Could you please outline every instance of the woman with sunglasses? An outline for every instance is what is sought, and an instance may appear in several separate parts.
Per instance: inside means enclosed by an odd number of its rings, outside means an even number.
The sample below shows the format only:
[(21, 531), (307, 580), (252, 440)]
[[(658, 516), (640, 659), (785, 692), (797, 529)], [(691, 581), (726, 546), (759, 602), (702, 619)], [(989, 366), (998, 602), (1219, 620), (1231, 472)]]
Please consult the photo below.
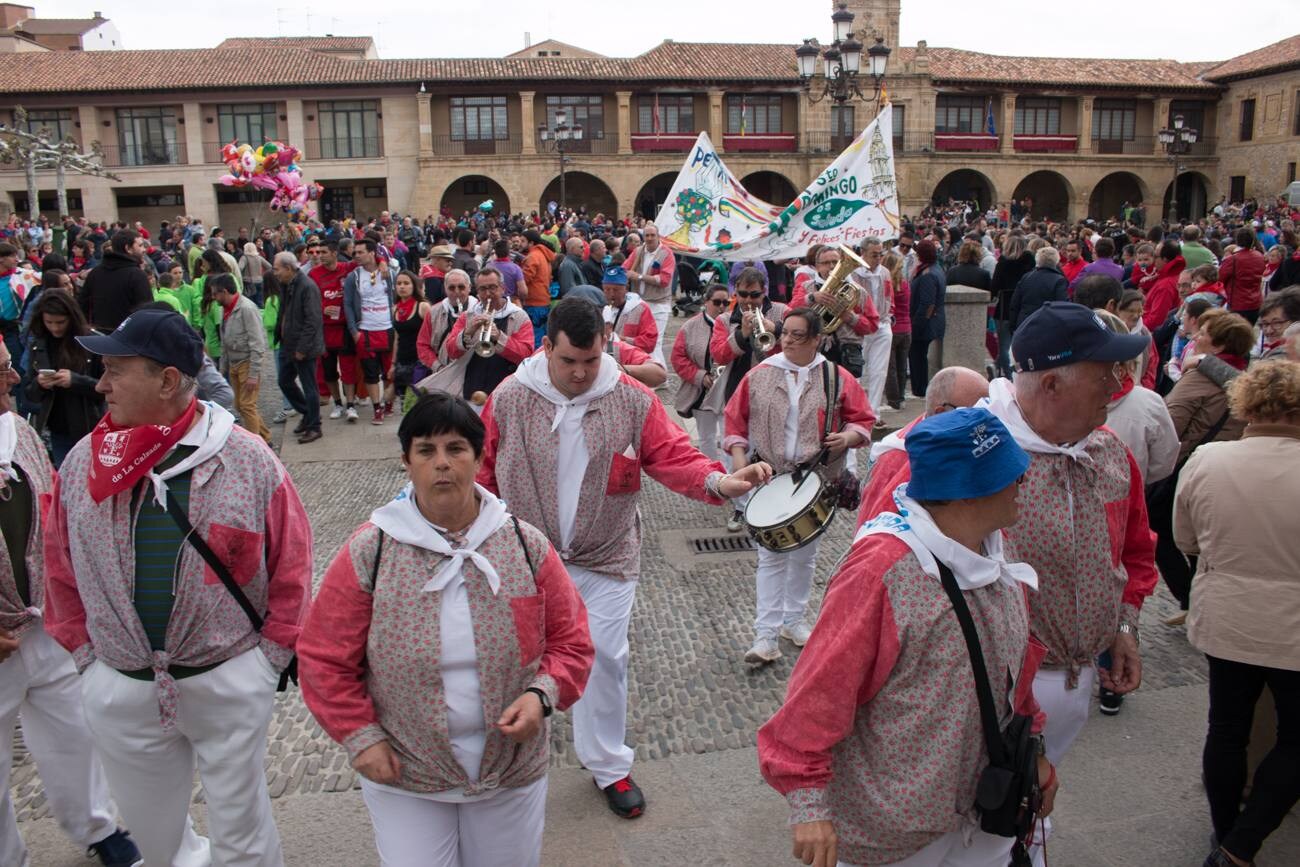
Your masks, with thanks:
[(720, 413), (703, 406), (706, 395), (715, 382), (717, 364), (710, 351), (710, 344), (715, 322), (725, 313), (730, 297), (727, 284), (719, 282), (708, 287), (701, 312), (687, 320), (677, 333), (671, 353), (671, 364), (681, 381), (674, 399), (675, 409), (683, 418), (695, 418), (699, 441), (699, 450), (713, 460), (723, 460), (719, 423)]

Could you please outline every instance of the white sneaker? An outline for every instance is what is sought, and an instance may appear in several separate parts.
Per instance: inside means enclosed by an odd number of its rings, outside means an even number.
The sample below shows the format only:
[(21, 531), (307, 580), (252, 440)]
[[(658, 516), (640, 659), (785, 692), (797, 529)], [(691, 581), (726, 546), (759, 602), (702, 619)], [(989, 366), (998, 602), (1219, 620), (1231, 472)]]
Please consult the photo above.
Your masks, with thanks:
[(329, 419), (338, 419), (342, 417), (344, 412), (343, 406), (339, 404), (335, 404), (329, 414)]
[(804, 620), (792, 625), (783, 625), (780, 631), (780, 637), (791, 641), (795, 646), (802, 647), (807, 643), (812, 631), (812, 627)]
[(271, 420), (273, 424), (282, 423), (298, 415), (297, 411), (292, 409), (281, 409), (273, 416)]
[(359, 416), (355, 406), (347, 406), (345, 413), (347, 422), (354, 422), (358, 420)]
[(371, 403), (369, 396), (364, 396), (357, 399), (357, 405), (364, 406), (369, 406)]
[(782, 652), (775, 638), (760, 636), (755, 641), (744, 657), (745, 662), (752, 665), (761, 665), (773, 662), (783, 656)]
[(739, 510), (735, 510), (732, 515), (728, 518), (726, 525), (728, 532), (740, 532), (744, 527), (743, 513)]

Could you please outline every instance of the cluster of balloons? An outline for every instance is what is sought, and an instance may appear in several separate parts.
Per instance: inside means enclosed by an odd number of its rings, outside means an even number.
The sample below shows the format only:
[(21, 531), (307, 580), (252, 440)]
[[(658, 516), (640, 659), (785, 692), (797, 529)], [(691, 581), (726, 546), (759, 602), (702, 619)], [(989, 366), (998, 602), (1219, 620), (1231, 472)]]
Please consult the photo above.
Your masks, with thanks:
[(323, 188), (320, 184), (304, 181), (299, 167), (296, 162), (301, 153), (297, 148), (279, 141), (269, 141), (254, 149), (251, 145), (232, 142), (222, 148), (222, 158), (230, 171), (219, 179), (222, 185), (237, 187), (250, 186), (272, 192), (270, 208), (306, 219), (315, 216), (315, 210), (310, 203), (320, 198)]

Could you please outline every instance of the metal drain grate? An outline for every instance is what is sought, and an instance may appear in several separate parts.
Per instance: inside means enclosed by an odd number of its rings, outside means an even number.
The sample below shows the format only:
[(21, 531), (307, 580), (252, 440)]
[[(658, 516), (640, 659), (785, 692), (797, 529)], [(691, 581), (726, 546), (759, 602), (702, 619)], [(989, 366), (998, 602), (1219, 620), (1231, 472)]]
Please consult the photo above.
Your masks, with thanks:
[(696, 554), (714, 554), (719, 553), (742, 552), (755, 550), (755, 544), (748, 535), (729, 534), (724, 536), (715, 536), (690, 539), (692, 552)]

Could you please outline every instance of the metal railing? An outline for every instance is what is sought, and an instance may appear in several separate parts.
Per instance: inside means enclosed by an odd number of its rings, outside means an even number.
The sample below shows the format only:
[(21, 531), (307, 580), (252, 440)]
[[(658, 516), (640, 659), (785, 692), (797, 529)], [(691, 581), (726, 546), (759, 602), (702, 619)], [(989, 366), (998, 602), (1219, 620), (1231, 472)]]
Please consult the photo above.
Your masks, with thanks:
[(1100, 138), (1093, 136), (1091, 143), (1093, 153), (1103, 155), (1162, 155), (1162, 151), (1157, 150), (1157, 142), (1155, 136), (1138, 136), (1128, 139), (1116, 139)]
[(354, 159), (383, 157), (384, 147), (382, 135), (362, 138), (323, 138), (307, 139), (304, 144), (304, 154), (306, 159)]
[[(582, 139), (570, 139), (565, 141), (563, 151), (567, 154), (614, 154), (618, 152), (618, 145), (617, 134), (605, 131), (594, 135), (587, 131)], [(539, 132), (535, 130), (535, 146), (538, 152), (554, 152), (553, 145), (544, 141)]]
[(187, 160), (185, 143), (181, 141), (174, 142), (151, 142), (124, 146), (117, 144), (106, 144), (102, 146), (104, 156), (103, 160), (104, 166), (119, 167), (131, 167), (186, 164)]
[(435, 154), (445, 156), (487, 155), (502, 154), (519, 154), (522, 150), (522, 137), (517, 133), (512, 133), (504, 137), (483, 139), (446, 135), (432, 135), (432, 149)]

